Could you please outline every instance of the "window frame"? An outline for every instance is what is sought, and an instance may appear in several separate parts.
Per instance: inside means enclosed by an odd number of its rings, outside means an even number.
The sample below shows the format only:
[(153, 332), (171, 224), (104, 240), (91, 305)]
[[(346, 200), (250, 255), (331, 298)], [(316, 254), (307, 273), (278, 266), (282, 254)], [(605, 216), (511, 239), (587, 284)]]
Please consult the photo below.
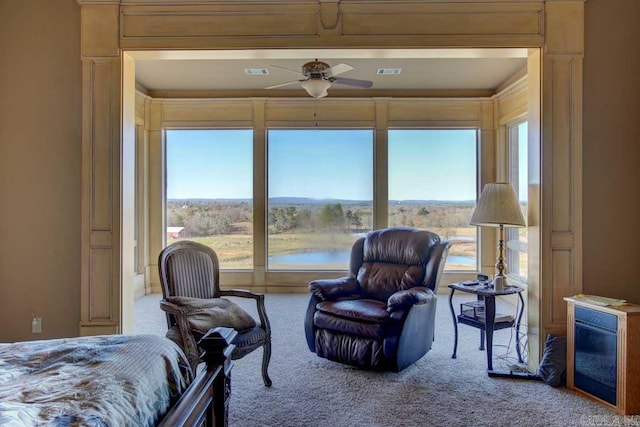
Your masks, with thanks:
[[(266, 153), (265, 160), (265, 225), (266, 233), (265, 238), (266, 242), (264, 266), (267, 272), (272, 273), (301, 272), (316, 271), (321, 273), (326, 272), (337, 271), (330, 269), (319, 269), (315, 270), (303, 269), (291, 269), (269, 268), (269, 226), (268, 222), (269, 202), (269, 171), (269, 156), (270, 144), (269, 137), (270, 131), (311, 131), (315, 130), (322, 131), (371, 131), (371, 174), (372, 183), (374, 183), (376, 174), (375, 167), (375, 153), (376, 129), (373, 127), (333, 126), (328, 126), (326, 123), (322, 126), (318, 126), (318, 122), (313, 126), (289, 126), (285, 127), (279, 126), (267, 126), (265, 129), (265, 136), (264, 141)], [(376, 218), (375, 201), (375, 189), (372, 184), (371, 202), (372, 216), (372, 229), (375, 229)], [(345, 270), (348, 270), (348, 265)]]
[[(476, 160), (475, 165), (476, 169), (475, 178), (475, 201), (477, 202), (479, 195), (478, 189), (480, 186), (481, 177), (480, 172), (481, 162), (480, 153), (482, 152), (481, 147), (481, 129), (476, 126), (465, 126), (457, 127), (449, 126), (445, 127), (427, 126), (423, 126), (419, 127), (389, 127), (386, 131), (401, 130), (414, 130), (418, 131), (441, 130), (445, 131), (448, 130), (471, 130), (475, 131), (475, 156)], [(456, 273), (463, 274), (468, 273), (477, 274), (481, 268), (481, 228), (476, 228), (476, 258), (475, 267), (469, 270), (451, 269), (446, 269), (446, 263), (443, 272), (450, 273)], [(389, 203), (389, 198), (387, 194), (387, 206)]]
[[(523, 274), (520, 270), (520, 253), (528, 253), (528, 239), (524, 241), (520, 239), (520, 232), (521, 228), (517, 227), (506, 228), (505, 236), (507, 275), (510, 281), (522, 286), (526, 286), (527, 282), (527, 273)], [(519, 195), (519, 186), (520, 182), (519, 169), (519, 150), (520, 146), (519, 127), (523, 124), (528, 123), (526, 117), (506, 123), (506, 136), (507, 180), (513, 185), (517, 195)]]
[[(244, 99), (152, 99), (148, 110), (149, 134), (149, 261), (146, 269), (151, 273), (149, 286), (153, 292), (158, 292), (160, 287), (155, 254), (166, 246), (166, 224), (163, 207), (166, 203), (166, 171), (164, 166), (166, 131), (174, 129), (223, 129), (252, 128), (254, 137), (253, 159), (254, 185), (254, 270), (221, 270), (221, 278), (227, 287), (241, 286), (260, 292), (307, 292), (307, 283), (318, 278), (337, 278), (346, 275), (346, 270), (267, 271), (266, 187), (267, 167), (266, 129), (301, 128), (374, 129), (374, 149), (373, 182), (374, 188), (373, 229), (388, 227), (388, 129), (477, 129), (478, 195), (484, 183), (495, 181), (496, 159), (496, 132), (494, 120), (494, 98), (383, 98), (339, 98), (318, 100), (306, 98), (272, 98)], [(481, 226), (478, 231), (478, 271), (445, 271), (442, 284), (473, 279), (478, 272), (492, 270), (495, 263), (495, 250), (490, 229)]]
[[(178, 126), (180, 127), (171, 126), (163, 127), (162, 160), (163, 180), (162, 203), (162, 224), (163, 222), (162, 243), (163, 247), (168, 246), (167, 235), (167, 218), (166, 211), (168, 200), (167, 192), (168, 176), (167, 165), (168, 159), (167, 148), (168, 140), (167, 131), (207, 131), (242, 130), (251, 130), (255, 141), (255, 133), (252, 127), (240, 126), (236, 127), (230, 126)], [(253, 272), (256, 264), (255, 259), (255, 230), (252, 236), (254, 251), (253, 249), (252, 267), (244, 269), (240, 268), (225, 268), (221, 266), (220, 271), (244, 274)], [(252, 174), (255, 175), (255, 159), (254, 146), (252, 146)], [(252, 216), (255, 217), (255, 189), (252, 192)], [(253, 176), (251, 181), (255, 182), (255, 176)]]

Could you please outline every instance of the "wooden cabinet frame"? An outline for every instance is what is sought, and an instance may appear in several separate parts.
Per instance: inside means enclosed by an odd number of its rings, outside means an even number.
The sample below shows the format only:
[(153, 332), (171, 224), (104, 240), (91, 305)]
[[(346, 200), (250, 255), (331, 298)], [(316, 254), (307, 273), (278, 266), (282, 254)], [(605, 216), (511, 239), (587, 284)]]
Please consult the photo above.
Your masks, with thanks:
[[(541, 166), (530, 171), (529, 257), (530, 263), (528, 295), (530, 362), (535, 365), (540, 356), (540, 338), (547, 333), (563, 334), (566, 329), (566, 312), (562, 298), (580, 292), (582, 287), (582, 74), (584, 23), (584, 0), (495, 0), (478, 3), (458, 0), (387, 1), (369, 0), (256, 0), (248, 1), (199, 0), (191, 4), (168, 0), (77, 0), (81, 6), (81, 47), (83, 67), (83, 163), (81, 257), (81, 334), (121, 333), (130, 293), (122, 276), (130, 260), (123, 256), (122, 242), (128, 232), (129, 207), (124, 198), (131, 174), (123, 153), (130, 149), (131, 134), (128, 124), (123, 121), (123, 112), (134, 108), (128, 100), (127, 90), (133, 90), (129, 50), (297, 48), (490, 47), (531, 47), (528, 71), (528, 81), (540, 81), (539, 89), (530, 89), (528, 111), (530, 149), (539, 151)], [(154, 123), (149, 124), (150, 139), (157, 130)]]
[[(567, 296), (567, 349), (566, 384), (568, 389), (577, 391), (586, 396), (614, 410), (621, 415), (635, 415), (640, 414), (640, 378), (637, 374), (640, 369), (640, 358), (637, 352), (638, 344), (640, 344), (640, 305), (628, 304), (617, 307), (613, 306), (602, 306), (594, 304), (587, 300)], [(615, 332), (616, 340), (615, 356), (616, 362), (616, 396), (615, 403), (610, 403), (583, 390), (576, 383), (576, 364), (575, 360), (576, 340), (576, 307), (581, 307), (596, 312), (616, 316), (616, 328)], [(582, 344), (594, 345), (591, 341)], [(585, 374), (583, 366), (582, 374)]]

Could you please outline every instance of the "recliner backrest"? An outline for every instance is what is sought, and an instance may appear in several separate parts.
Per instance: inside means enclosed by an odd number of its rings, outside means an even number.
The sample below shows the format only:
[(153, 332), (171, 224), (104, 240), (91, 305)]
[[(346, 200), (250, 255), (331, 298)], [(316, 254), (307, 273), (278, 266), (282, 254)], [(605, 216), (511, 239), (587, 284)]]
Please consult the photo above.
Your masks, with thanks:
[(400, 290), (408, 289), (417, 286), (428, 286), (433, 280), (433, 268), (429, 268), (430, 257), (433, 249), (440, 241), (439, 236), (432, 232), (403, 227), (395, 227), (371, 232), (361, 241), (355, 243), (352, 249), (351, 268), (352, 273), (358, 280), (360, 286), (359, 291), (364, 297), (386, 301), (390, 295)]

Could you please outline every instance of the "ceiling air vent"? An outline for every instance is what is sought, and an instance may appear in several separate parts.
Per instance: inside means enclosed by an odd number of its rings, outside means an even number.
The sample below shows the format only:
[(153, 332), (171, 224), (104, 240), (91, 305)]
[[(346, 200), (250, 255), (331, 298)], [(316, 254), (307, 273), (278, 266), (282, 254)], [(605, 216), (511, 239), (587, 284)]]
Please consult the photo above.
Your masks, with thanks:
[(246, 68), (244, 70), (247, 75), (269, 75), (269, 73), (268, 69), (260, 68)]
[(398, 75), (402, 72), (401, 68), (379, 68), (376, 74), (379, 75)]

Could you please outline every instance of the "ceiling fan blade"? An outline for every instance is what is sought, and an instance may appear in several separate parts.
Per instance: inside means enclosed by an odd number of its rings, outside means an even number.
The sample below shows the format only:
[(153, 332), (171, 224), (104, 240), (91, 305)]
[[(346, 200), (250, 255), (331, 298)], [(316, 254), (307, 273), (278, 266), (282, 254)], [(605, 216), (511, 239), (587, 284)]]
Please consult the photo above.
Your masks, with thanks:
[(353, 67), (349, 65), (344, 63), (340, 63), (333, 66), (323, 71), (326, 73), (330, 73), (333, 76), (355, 69)]
[(304, 74), (299, 70), (295, 70), (288, 68), (276, 65), (271, 64), (270, 66), (276, 68), (277, 68), (291, 72), (302, 76)]
[(267, 87), (264, 88), (266, 89), (272, 89), (287, 86), (293, 84), (299, 83), (305, 80), (294, 80), (296, 81), (292, 81), (275, 85)]
[(352, 79), (340, 77), (336, 77), (331, 79), (333, 83), (351, 86), (362, 88), (371, 88), (374, 82), (366, 80)]

